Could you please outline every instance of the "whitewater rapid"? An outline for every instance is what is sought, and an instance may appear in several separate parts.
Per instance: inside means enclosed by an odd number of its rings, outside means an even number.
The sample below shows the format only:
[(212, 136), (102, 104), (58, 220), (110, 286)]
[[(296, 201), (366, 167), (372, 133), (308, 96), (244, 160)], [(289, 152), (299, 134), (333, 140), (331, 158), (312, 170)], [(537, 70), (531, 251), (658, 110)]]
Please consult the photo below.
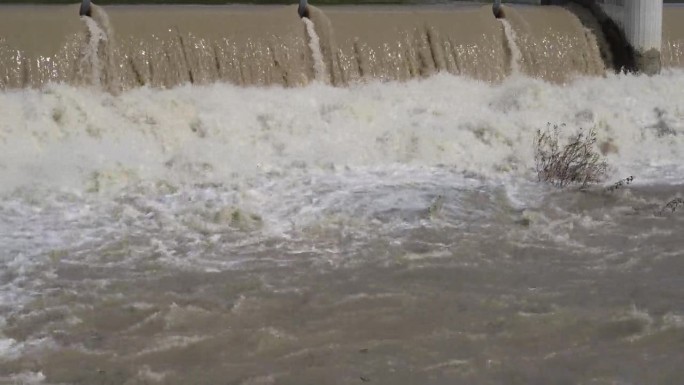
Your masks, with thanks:
[[(515, 74), (498, 85), (444, 74), (406, 82), (368, 82), (340, 88), (317, 82), (302, 88), (240, 87), (221, 83), (161, 89), (144, 87), (114, 95), (96, 88), (54, 84), (38, 89), (0, 91), (0, 297), (0, 382), (46, 384), (142, 382), (212, 384), (218, 378), (244, 384), (283, 381), (327, 383), (337, 379), (383, 378), (390, 382), (483, 383), (514, 375), (548, 384), (563, 378), (578, 382), (605, 360), (587, 360), (586, 349), (600, 349), (622, 369), (655, 349), (632, 341), (664, 341), (664, 335), (682, 335), (683, 304), (661, 298), (680, 298), (681, 212), (656, 215), (666, 202), (681, 195), (684, 171), (684, 71), (667, 71), (658, 76), (614, 75), (580, 78), (561, 86)], [(595, 127), (599, 150), (609, 166), (605, 183), (586, 192), (555, 189), (536, 180), (533, 145), (537, 130), (562, 123), (561, 137)], [(523, 364), (556, 358), (558, 367), (576, 364), (587, 369), (570, 374), (560, 369), (543, 375)], [(658, 360), (660, 378), (639, 375), (647, 383), (674, 376), (672, 360)], [(603, 186), (633, 175), (636, 183), (613, 193), (602, 192)], [(381, 358), (359, 364), (343, 355), (369, 351)], [(677, 338), (669, 338), (662, 351), (677, 352)], [(322, 360), (323, 371), (311, 368), (311, 356)], [(605, 378), (618, 381), (625, 375), (618, 369)], [(541, 348), (518, 342), (540, 340)]]
[(682, 173), (683, 125), (684, 74), (680, 71), (669, 71), (659, 76), (607, 75), (601, 78), (581, 78), (567, 85), (555, 85), (524, 77), (514, 77), (498, 85), (445, 75), (403, 83), (368, 83), (340, 89), (319, 84), (297, 89), (236, 87), (229, 85), (187, 86), (166, 90), (143, 88), (114, 95), (91, 88), (51, 85), (41, 90), (20, 90), (0, 92), (0, 189), (6, 194), (22, 187), (104, 192), (144, 181), (175, 183), (226, 183), (263, 174), (303, 170), (307, 172), (385, 167), (446, 167), (494, 180), (510, 176), (525, 179), (535, 178), (532, 143), (537, 130), (552, 124), (565, 124), (564, 133), (595, 127), (611, 168), (608, 176), (612, 179), (634, 174), (640, 181), (677, 182)]

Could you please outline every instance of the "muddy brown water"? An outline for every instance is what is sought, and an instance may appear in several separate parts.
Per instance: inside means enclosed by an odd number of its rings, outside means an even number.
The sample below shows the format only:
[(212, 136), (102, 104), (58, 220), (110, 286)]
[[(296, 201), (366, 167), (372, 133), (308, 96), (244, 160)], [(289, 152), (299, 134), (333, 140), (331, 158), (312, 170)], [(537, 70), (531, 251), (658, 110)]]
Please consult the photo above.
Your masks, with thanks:
[[(49, 384), (343, 384), (368, 382), (387, 384), (613, 384), (679, 384), (684, 324), (682, 237), (684, 217), (673, 212), (656, 213), (681, 187), (626, 188), (615, 193), (552, 192), (537, 208), (520, 211), (509, 207), (497, 191), (476, 190), (445, 196), (439, 212), (395, 210), (353, 225), (329, 226), (322, 224), (293, 231), (290, 239), (262, 239), (227, 248), (232, 239), (196, 244), (181, 241), (185, 234), (158, 226), (148, 219), (120, 239), (106, 239), (57, 253), (32, 276), (33, 300), (7, 318), (2, 334), (26, 345), (21, 356), (0, 362), (0, 376), (27, 372), (42, 373)], [(248, 258), (239, 268), (224, 270), (165, 266), (161, 252), (181, 258), (194, 248), (209, 259)], [(450, 212), (454, 199), (485, 211)], [(176, 249), (160, 251), (154, 243), (176, 237)], [(383, 227), (394, 220), (414, 225), (409, 229)]]
[[(682, 96), (680, 7), (666, 9), (663, 60), (668, 69), (659, 76), (606, 75), (597, 41), (573, 13), (558, 7), (515, 7), (508, 15), (521, 56), (519, 77), (511, 77), (511, 44), (489, 6), (370, 7), (323, 7), (312, 12), (331, 85), (314, 84), (314, 65), (306, 30), (292, 6), (112, 6), (97, 8), (93, 25), (78, 19), (76, 6), (4, 6), (0, 7), (0, 357), (0, 383), (65, 385), (306, 384), (681, 384), (684, 355), (684, 219), (682, 171), (684, 116), (678, 102)], [(550, 121), (566, 122), (564, 136), (579, 127), (595, 127), (615, 179), (634, 171), (638, 182), (607, 193), (602, 187), (557, 189), (536, 181), (531, 148), (535, 131)], [(106, 39), (89, 39), (99, 30)]]

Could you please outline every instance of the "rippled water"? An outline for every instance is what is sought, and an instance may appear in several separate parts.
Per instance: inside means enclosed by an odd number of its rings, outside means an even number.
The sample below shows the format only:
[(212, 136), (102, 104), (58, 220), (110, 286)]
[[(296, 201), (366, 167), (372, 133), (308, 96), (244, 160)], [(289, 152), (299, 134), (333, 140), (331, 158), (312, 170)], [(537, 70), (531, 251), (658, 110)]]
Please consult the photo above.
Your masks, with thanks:
[[(655, 77), (619, 76), (580, 78), (565, 87), (517, 76), (496, 85), (445, 75), (404, 83), (368, 83), (340, 89), (317, 84), (299, 89), (241, 88), (220, 84), (160, 90), (143, 88), (116, 95), (62, 85), (0, 93), (0, 245), (0, 380), (10, 384), (334, 384), (338, 383), (431, 384), (679, 384), (684, 330), (682, 211), (661, 211), (666, 202), (683, 195), (684, 73), (673, 71)], [(610, 168), (606, 185), (633, 174), (635, 183), (610, 193), (598, 185), (584, 192), (557, 189), (537, 182), (532, 147), (535, 134), (549, 123), (565, 123), (564, 138), (580, 127), (594, 127)]]

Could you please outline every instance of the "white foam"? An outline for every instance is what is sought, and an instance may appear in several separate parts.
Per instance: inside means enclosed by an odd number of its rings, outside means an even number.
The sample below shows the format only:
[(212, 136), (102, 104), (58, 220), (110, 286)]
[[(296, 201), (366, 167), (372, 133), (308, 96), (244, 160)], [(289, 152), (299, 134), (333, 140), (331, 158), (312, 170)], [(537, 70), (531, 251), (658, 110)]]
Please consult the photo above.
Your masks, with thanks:
[[(624, 76), (581, 79), (565, 87), (519, 76), (498, 86), (446, 75), (404, 83), (373, 83), (338, 89), (320, 84), (298, 89), (266, 88), (240, 88), (222, 84), (164, 90), (142, 88), (116, 96), (95, 90), (54, 85), (46, 89), (0, 92), (0, 104), (10, 113), (0, 116), (0, 235), (0, 259), (17, 278), (3, 285), (0, 306), (14, 306), (24, 302), (54, 271), (44, 266), (46, 257), (58, 260), (66, 249), (70, 260), (88, 264), (108, 263), (97, 253), (87, 252), (89, 245), (115, 241), (130, 228), (149, 233), (148, 244), (132, 250), (122, 265), (156, 254), (162, 263), (214, 271), (235, 268), (262, 258), (244, 253), (228, 260), (222, 254), (202, 255), (202, 249), (193, 247), (186, 254), (177, 252), (183, 242), (209, 244), (218, 250), (224, 247), (254, 248), (261, 240), (244, 234), (264, 234), (289, 237), (304, 230), (309, 237), (332, 228), (354, 228), (360, 232), (431, 223), (427, 213), (437, 194), (445, 196), (443, 226), (458, 226), (481, 215), (471, 209), (465, 210), (457, 189), (472, 190), (486, 184), (505, 191), (506, 203), (521, 211), (538, 202), (546, 191), (537, 187), (532, 145), (536, 130), (550, 122), (567, 122), (566, 131), (596, 125), (600, 141), (610, 141), (618, 152), (607, 154), (612, 181), (634, 174), (638, 183), (681, 183), (684, 172), (684, 112), (678, 101), (684, 99), (684, 72), (669, 72), (656, 77)], [(322, 250), (331, 263), (342, 263), (333, 246)], [(292, 244), (293, 251), (310, 252), (310, 243)], [(236, 240), (226, 243), (226, 234), (235, 234)], [(462, 211), (457, 221), (451, 221), (453, 214)], [(166, 233), (154, 235), (162, 227)]]
[(200, 336), (178, 336), (174, 335), (169, 337), (158, 338), (156, 342), (151, 346), (136, 353), (136, 356), (142, 356), (166, 351), (186, 347), (208, 339), (210, 337)]
[(138, 378), (145, 382), (145, 383), (149, 382), (154, 383), (163, 383), (166, 378), (170, 373), (168, 372), (156, 372), (150, 369), (150, 366), (144, 365), (138, 372)]
[[(581, 79), (565, 87), (519, 76), (497, 85), (446, 75), (404, 83), (372, 83), (339, 89), (319, 84), (297, 89), (267, 88), (240, 88), (222, 84), (201, 87), (189, 86), (168, 90), (141, 88), (115, 96), (95, 90), (56, 85), (43, 89), (0, 92), (0, 104), (7, 111), (0, 120), (0, 191), (8, 192), (23, 187), (67, 188), (76, 191), (115, 191), (120, 187), (147, 181), (163, 181), (174, 183), (227, 182), (274, 172), (281, 173), (340, 170), (348, 168), (431, 167), (442, 165), (494, 179), (507, 176), (534, 178), (532, 142), (537, 129), (546, 127), (547, 122), (566, 123), (565, 131), (597, 125), (599, 141), (610, 141), (618, 152), (606, 154), (615, 180), (634, 174), (640, 183), (682, 181), (684, 141), (684, 111), (678, 101), (684, 99), (684, 75), (680, 70), (653, 77), (620, 75)], [(657, 129), (660, 120), (669, 130)]]
[(55, 348), (57, 344), (50, 338), (46, 337), (44, 338), (30, 339), (20, 342), (10, 338), (5, 338), (0, 335), (0, 363), (16, 359), (21, 356), (38, 351), (42, 351)]
[(42, 372), (22, 372), (20, 373), (11, 375), (9, 378), (0, 377), (0, 380), (7, 380), (9, 384), (18, 385), (26, 385), (43, 384), (46, 378)]
[(13, 352), (16, 342), (14, 339), (8, 338), (0, 338), (0, 358), (5, 359), (11, 358), (15, 355)]

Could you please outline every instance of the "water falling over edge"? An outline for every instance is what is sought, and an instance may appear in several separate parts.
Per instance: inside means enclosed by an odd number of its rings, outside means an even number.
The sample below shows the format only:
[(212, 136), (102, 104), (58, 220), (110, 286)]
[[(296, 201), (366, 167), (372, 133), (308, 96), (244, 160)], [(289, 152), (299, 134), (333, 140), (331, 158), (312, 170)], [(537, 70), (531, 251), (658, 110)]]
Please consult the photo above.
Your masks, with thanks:
[(314, 22), (307, 18), (302, 18), (305, 24), (309, 38), (309, 45), (314, 63), (315, 80), (324, 83), (329, 83), (329, 79), (321, 50), (319, 37), (315, 30)]
[(91, 84), (95, 86), (101, 86), (102, 79), (101, 79), (103, 67), (99, 55), (100, 47), (100, 43), (107, 41), (107, 35), (93, 18), (85, 16), (82, 18), (88, 29), (88, 40), (84, 54), (81, 60), (81, 66), (86, 68), (90, 67)]
[(516, 42), (517, 38), (515, 31), (507, 19), (501, 18), (497, 19), (502, 23), (506, 37), (507, 44), (511, 54), (511, 74), (515, 75), (520, 73), (520, 60), (522, 56), (521, 52)]

